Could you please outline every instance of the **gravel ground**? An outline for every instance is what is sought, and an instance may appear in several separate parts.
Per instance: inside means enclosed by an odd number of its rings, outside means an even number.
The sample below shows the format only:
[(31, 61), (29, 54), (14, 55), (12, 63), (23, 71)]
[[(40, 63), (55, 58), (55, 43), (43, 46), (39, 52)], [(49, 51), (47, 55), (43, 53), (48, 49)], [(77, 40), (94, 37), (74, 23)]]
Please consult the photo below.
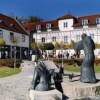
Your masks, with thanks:
[(29, 89), (32, 78), (33, 77), (29, 77), (32, 76), (33, 72), (33, 68), (32, 67), (28, 67), (30, 68), (24, 69), (23, 70), (21, 73), (11, 76), (3, 78), (0, 78), (0, 100), (30, 100), (29, 95), (29, 90), (27, 89)]

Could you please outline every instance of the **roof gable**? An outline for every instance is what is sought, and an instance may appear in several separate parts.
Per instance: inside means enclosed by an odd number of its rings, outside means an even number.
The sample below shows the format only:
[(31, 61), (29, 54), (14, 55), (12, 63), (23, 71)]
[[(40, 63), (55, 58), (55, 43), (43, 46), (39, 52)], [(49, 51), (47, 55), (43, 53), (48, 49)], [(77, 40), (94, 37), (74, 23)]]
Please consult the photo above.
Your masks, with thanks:
[(70, 14), (66, 14), (68, 15), (65, 15), (61, 17), (58, 18), (58, 20), (68, 19), (73, 18), (74, 18), (74, 16)]
[(24, 28), (17, 20), (2, 14), (0, 14), (0, 19), (1, 23), (0, 24), (0, 28), (1, 28), (12, 31), (17, 32), (23, 34), (28, 35), (28, 34)]

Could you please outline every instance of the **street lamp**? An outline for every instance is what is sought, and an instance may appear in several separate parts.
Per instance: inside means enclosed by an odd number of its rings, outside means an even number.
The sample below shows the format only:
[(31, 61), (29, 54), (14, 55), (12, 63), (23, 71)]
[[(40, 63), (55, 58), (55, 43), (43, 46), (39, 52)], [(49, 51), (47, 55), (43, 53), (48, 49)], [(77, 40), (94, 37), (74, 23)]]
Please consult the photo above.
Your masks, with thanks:
[(16, 44), (14, 47), (14, 70), (16, 67)]
[(62, 49), (62, 69), (64, 67), (63, 60), (63, 46)]
[(62, 69), (64, 67), (63, 58), (64, 55), (63, 54), (64, 45), (62, 41), (62, 45), (61, 43), (62, 47), (62, 51), (61, 49), (62, 53)]

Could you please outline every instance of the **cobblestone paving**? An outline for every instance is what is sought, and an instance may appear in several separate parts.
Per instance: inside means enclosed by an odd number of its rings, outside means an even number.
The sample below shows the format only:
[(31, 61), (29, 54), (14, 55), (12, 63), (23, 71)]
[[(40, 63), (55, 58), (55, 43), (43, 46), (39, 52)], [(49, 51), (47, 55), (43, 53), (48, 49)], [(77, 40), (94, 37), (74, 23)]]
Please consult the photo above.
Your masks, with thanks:
[(30, 100), (29, 97), (29, 93), (28, 89), (29, 89), (32, 78), (29, 77), (32, 76), (33, 72), (33, 68), (30, 67), (29, 69), (25, 70), (24, 70), (20, 73), (16, 75), (11, 76), (3, 78), (0, 78), (0, 100)]

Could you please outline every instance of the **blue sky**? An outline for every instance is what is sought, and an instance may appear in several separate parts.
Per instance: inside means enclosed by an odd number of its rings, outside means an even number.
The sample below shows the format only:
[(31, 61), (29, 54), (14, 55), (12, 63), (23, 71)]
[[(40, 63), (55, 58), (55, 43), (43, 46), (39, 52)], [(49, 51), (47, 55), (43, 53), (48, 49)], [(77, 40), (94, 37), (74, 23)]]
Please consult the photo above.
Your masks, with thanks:
[(27, 17), (26, 18), (30, 16), (30, 15), (37, 16), (45, 20), (52, 20), (56, 19), (61, 16), (66, 15), (70, 10), (70, 13), (76, 16), (91, 15), (96, 14), (100, 14), (100, 0), (0, 0), (0, 13), (2, 13), (6, 15), (8, 15), (12, 13), (15, 13), (13, 14), (20, 17), (21, 16)]

